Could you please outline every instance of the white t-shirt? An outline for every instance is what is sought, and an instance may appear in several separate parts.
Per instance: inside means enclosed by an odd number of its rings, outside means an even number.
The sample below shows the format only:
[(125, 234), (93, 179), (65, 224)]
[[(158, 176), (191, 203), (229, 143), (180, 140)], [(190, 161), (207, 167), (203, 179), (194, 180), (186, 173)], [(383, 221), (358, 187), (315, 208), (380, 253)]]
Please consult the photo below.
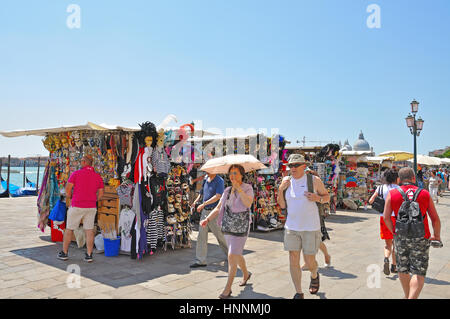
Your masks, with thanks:
[(132, 210), (125, 208), (120, 212), (119, 223), (119, 233), (121, 237), (121, 241), (120, 250), (123, 252), (130, 252), (131, 250), (131, 244), (132, 240), (131, 231), (133, 222), (135, 218), (135, 214)]
[(320, 222), (318, 208), (316, 203), (308, 200), (308, 198), (303, 194), (308, 191), (307, 182), (307, 175), (305, 174), (302, 178), (298, 179), (290, 178), (290, 185), (286, 191), (287, 217), (285, 225), (285, 229), (296, 231), (320, 231)]
[[(382, 188), (382, 190), (383, 198), (385, 201), (388, 195), (391, 190), (400, 188), (400, 186), (396, 184), (384, 184), (379, 186), (378, 186), (376, 190), (376, 193), (379, 194), (380, 188), (381, 186)], [(395, 213), (394, 212), (390, 215), (395, 217)], [(382, 215), (383, 215), (383, 213), (379, 213)]]
[(430, 177), (429, 180), (429, 187), (432, 188), (438, 188), (439, 186), (439, 177)]

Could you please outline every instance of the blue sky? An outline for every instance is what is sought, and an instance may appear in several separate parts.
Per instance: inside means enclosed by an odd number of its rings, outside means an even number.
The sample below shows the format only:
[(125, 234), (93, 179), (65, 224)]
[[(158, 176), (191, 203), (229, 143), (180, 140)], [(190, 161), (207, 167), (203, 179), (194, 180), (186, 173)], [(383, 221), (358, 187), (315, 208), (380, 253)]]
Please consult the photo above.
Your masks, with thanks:
[[(21, 1), (2, 1), (0, 8), (0, 131), (30, 129), (92, 122), (134, 126), (144, 121), (161, 122), (167, 114), (176, 114), (180, 124), (202, 119), (204, 128), (276, 128), (291, 141), (306, 137), (307, 141), (349, 141), (353, 144), (361, 129), (376, 153), (393, 149), (412, 151), (413, 139), (405, 123), (412, 99), (419, 100), (419, 115), (425, 120), (424, 129), (418, 140), (418, 152), (423, 153), (450, 145), (449, 121), (450, 115), (450, 2), (446, 0), (421, 1), (415, 0), (380, 1), (347, 0), (273, 1), (253, 0), (117, 1), (59, 0)], [(38, 137), (8, 138), (0, 136), (0, 155), (26, 156), (46, 153)], [(81, 7), (81, 29), (69, 29), (66, 24), (67, 8), (72, 3)], [(381, 29), (368, 29), (366, 22), (370, 14), (366, 10), (371, 3), (381, 7)]]

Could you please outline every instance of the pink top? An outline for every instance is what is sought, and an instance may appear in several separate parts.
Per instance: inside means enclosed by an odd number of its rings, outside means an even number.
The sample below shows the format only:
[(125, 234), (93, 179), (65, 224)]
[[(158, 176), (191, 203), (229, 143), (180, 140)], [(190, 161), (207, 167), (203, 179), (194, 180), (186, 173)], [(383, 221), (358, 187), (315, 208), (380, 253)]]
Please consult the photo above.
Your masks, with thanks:
[(97, 196), (97, 190), (104, 188), (103, 180), (99, 174), (95, 172), (94, 168), (90, 166), (85, 167), (72, 173), (68, 181), (68, 182), (74, 185), (72, 192), (72, 197), (71, 206), (79, 208), (96, 208)]
[[(249, 209), (242, 201), (239, 194), (232, 193), (229, 198), (230, 202), (230, 207), (231, 211), (236, 213), (243, 212)], [(222, 199), (222, 204), (219, 211), (219, 215), (217, 219), (217, 223), (221, 228), (223, 216), (225, 210), (225, 206), (227, 202), (227, 198), (230, 191), (231, 191), (232, 186), (226, 188), (222, 196), (223, 200)], [(242, 183), (241, 187), (243, 191), (249, 196), (254, 197), (254, 193), (253, 188), (250, 184)], [(250, 215), (250, 223), (251, 221), (251, 213)]]

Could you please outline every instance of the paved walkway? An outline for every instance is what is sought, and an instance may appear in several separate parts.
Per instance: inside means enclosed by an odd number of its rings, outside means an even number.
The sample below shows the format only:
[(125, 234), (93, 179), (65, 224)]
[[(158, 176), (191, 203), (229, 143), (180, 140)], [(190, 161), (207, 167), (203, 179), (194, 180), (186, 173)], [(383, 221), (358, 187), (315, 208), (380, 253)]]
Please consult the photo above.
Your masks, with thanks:
[[(179, 299), (198, 298), (217, 298), (227, 280), (225, 258), (212, 234), (209, 242), (208, 267), (193, 270), (189, 268), (194, 255), (196, 231), (193, 235), (193, 249), (170, 250), (145, 257), (142, 261), (131, 260), (129, 256), (106, 257), (102, 254), (94, 254), (94, 262), (89, 264), (82, 261), (85, 250), (72, 246), (69, 252), (71, 258), (66, 262), (55, 259), (63, 244), (51, 242), (49, 227), (43, 234), (36, 228), (37, 218), (36, 197), (22, 198), (0, 199), (0, 298), (175, 298)], [(309, 272), (303, 272), (302, 282), (306, 298), (334, 299), (347, 298), (378, 298), (389, 299), (402, 298), (403, 294), (397, 274), (387, 276), (382, 273), (383, 243), (379, 238), (379, 215), (373, 210), (341, 211), (327, 219), (327, 226), (332, 240), (326, 242), (332, 258), (332, 268), (323, 268), (323, 255), (318, 255), (321, 278), (320, 293), (316, 296), (308, 294)], [(283, 230), (269, 233), (253, 232), (247, 242), (245, 256), (249, 270), (254, 274), (246, 287), (239, 287), (238, 283), (243, 277), (239, 270), (232, 290), (234, 299), (292, 298), (295, 292), (290, 278), (287, 253), (282, 250)], [(421, 298), (450, 298), (450, 202), (450, 193), (446, 192), (437, 207), (441, 218), (444, 248), (438, 249), (430, 248), (430, 265)], [(66, 270), (69, 265), (80, 268), (80, 288), (68, 288), (67, 281), (72, 275)], [(379, 278), (379, 289), (373, 279)], [(68, 282), (76, 287), (76, 280)]]

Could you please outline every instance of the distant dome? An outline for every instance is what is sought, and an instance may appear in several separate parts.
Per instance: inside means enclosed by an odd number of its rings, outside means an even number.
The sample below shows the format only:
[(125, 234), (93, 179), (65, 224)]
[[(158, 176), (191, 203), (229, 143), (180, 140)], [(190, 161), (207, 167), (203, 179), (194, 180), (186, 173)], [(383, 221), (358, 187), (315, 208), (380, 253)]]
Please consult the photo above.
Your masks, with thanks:
[(360, 132), (358, 140), (354, 143), (353, 150), (356, 151), (371, 151), (370, 145), (369, 144), (364, 138), (362, 131)]
[(345, 151), (352, 151), (352, 148), (348, 141), (348, 138), (345, 142), (345, 143), (342, 149), (340, 150)]

